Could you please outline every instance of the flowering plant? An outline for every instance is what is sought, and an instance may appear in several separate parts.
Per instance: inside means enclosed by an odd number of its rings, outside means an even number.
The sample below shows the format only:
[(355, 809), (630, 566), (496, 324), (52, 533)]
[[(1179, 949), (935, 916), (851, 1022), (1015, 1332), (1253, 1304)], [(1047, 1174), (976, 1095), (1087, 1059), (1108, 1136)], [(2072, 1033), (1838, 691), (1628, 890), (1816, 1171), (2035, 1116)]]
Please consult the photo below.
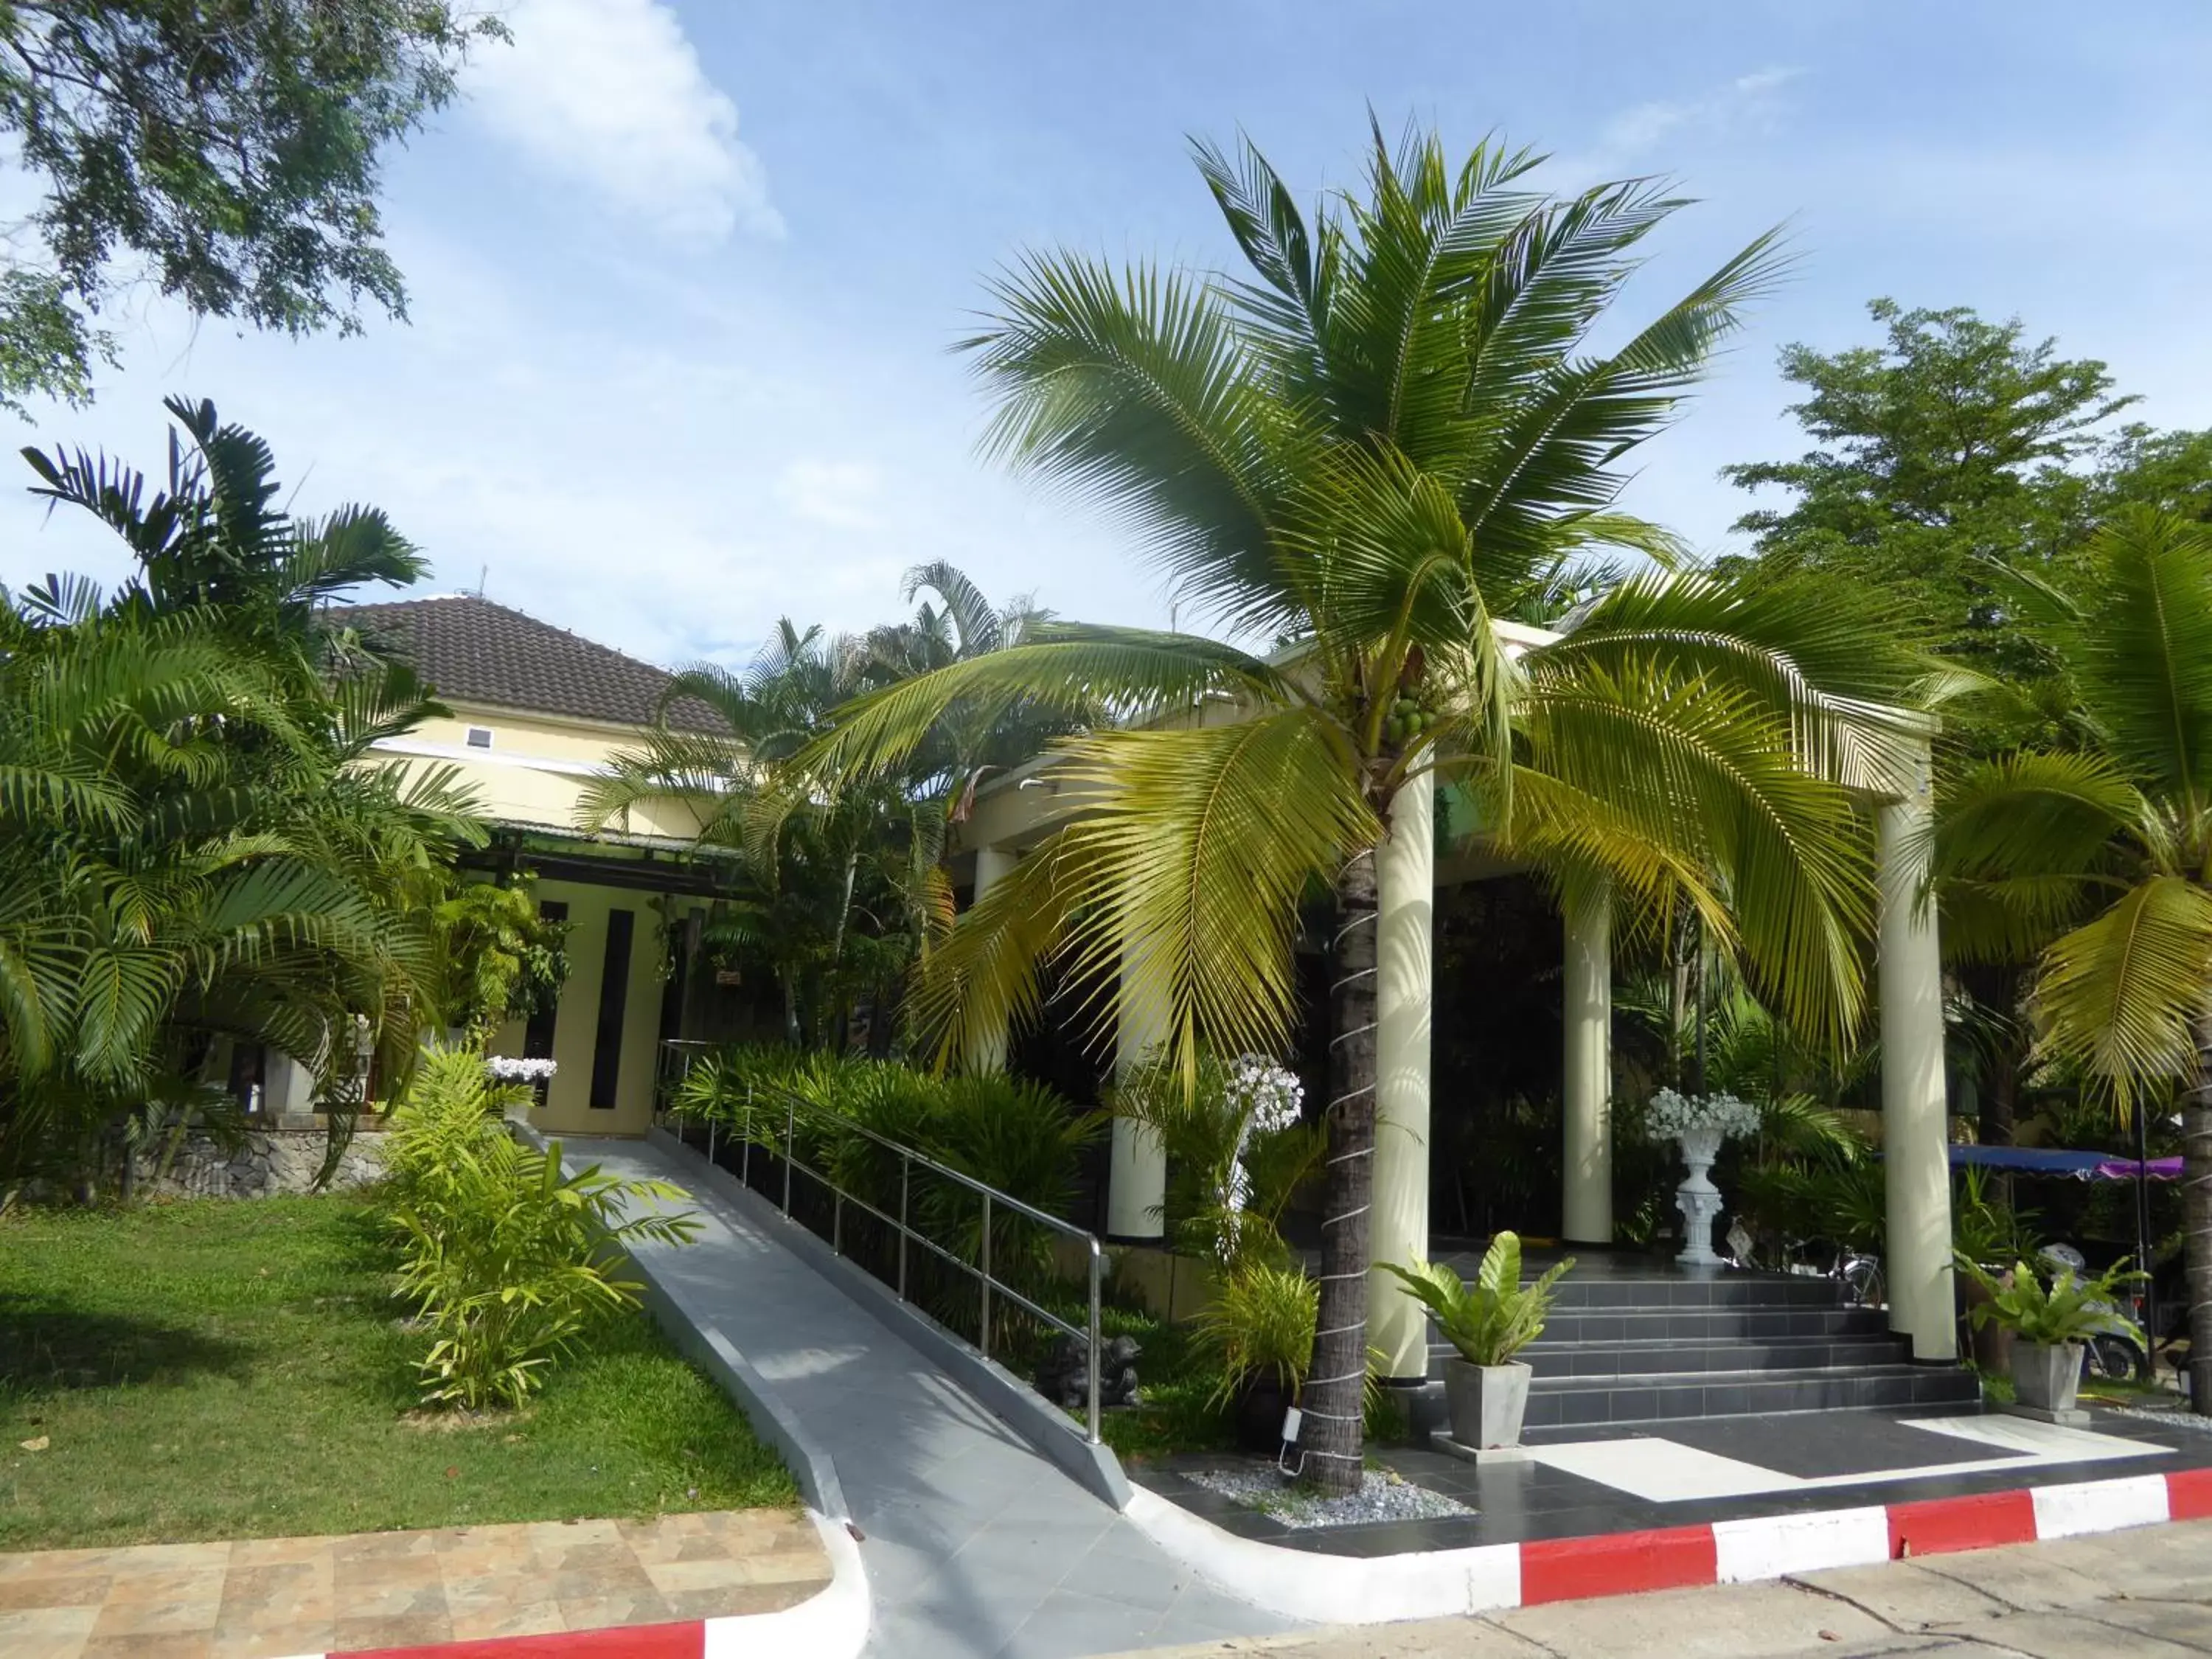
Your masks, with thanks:
[(557, 1071), (556, 1062), (550, 1059), (520, 1058), (506, 1056), (489, 1056), (485, 1062), (487, 1071), (493, 1079), (504, 1083), (532, 1084), (551, 1079)]
[(1272, 1133), (1297, 1122), (1303, 1105), (1303, 1085), (1294, 1073), (1265, 1056), (1249, 1054), (1240, 1057), (1231, 1066), (1224, 1090), (1229, 1107), (1243, 1117), (1245, 1127), (1239, 1146), (1253, 1133)]
[(1653, 1097), (1644, 1116), (1645, 1133), (1650, 1139), (1661, 1142), (1675, 1140), (1686, 1133), (1702, 1129), (1717, 1130), (1725, 1137), (1756, 1133), (1762, 1118), (1759, 1107), (1726, 1092), (1701, 1096), (1684, 1096), (1671, 1089), (1662, 1088)]
[(1303, 1103), (1303, 1086), (1297, 1076), (1285, 1066), (1263, 1056), (1247, 1054), (1231, 1063), (1224, 1087), (1224, 1103), (1241, 1125), (1236, 1145), (1217, 1194), (1223, 1213), (1219, 1249), (1224, 1260), (1236, 1254), (1237, 1221), (1252, 1196), (1252, 1179), (1247, 1158), (1254, 1136), (1273, 1134), (1298, 1123)]

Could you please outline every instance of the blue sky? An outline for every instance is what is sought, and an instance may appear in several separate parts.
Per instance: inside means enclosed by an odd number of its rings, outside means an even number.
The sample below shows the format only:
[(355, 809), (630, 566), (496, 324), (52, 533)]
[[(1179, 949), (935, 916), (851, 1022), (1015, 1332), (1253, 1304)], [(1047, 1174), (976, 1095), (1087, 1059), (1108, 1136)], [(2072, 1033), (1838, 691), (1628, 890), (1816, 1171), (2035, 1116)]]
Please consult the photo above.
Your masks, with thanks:
[[(1626, 303), (1640, 315), (1771, 224), (1790, 224), (1797, 274), (1756, 316), (1678, 429), (1649, 448), (1628, 501), (1711, 551), (1745, 501), (1714, 477), (1723, 463), (1796, 451), (1773, 356), (1792, 339), (1831, 348), (1871, 337), (1863, 306), (1873, 295), (2019, 316), (2072, 355), (2104, 356), (2155, 423), (2212, 425), (2212, 314), (2207, 312), (2212, 13), (2199, 5), (1549, 3), (1547, 7), (1126, 0), (1109, 7), (875, 0), (514, 0), (514, 48), (486, 52), (459, 103), (389, 167), (388, 228), (412, 290), (411, 321), (306, 343), (245, 335), (137, 295), (111, 315), (125, 354), (92, 410), (40, 410), (18, 441), (100, 444), (150, 466), (161, 455), (161, 395), (185, 390), (269, 434), (303, 511), (374, 500), (436, 559), (439, 587), (474, 586), (562, 625), (660, 660), (746, 657), (780, 614), (854, 628), (896, 612), (899, 572), (921, 559), (951, 558), (1000, 597), (1030, 590), (1066, 616), (1164, 621), (1165, 600), (1110, 526), (1000, 476), (973, 455), (984, 410), (949, 347), (972, 322), (988, 272), (1030, 245), (1219, 262), (1228, 245), (1186, 157), (1185, 134), (1249, 131), (1303, 193), (1354, 180), (1370, 103), (1392, 132), (1415, 116), (1463, 149), (1491, 129), (1553, 154), (1556, 182), (1662, 172), (1703, 203), (1670, 223)], [(0, 495), (0, 580), (121, 565), (101, 532)]]

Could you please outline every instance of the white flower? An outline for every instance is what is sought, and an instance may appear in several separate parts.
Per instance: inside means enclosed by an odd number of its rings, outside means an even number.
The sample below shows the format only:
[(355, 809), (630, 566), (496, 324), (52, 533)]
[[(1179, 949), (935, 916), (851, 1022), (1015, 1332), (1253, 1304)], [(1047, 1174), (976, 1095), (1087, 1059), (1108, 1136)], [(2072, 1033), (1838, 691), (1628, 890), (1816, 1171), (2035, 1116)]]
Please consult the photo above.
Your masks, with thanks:
[(534, 1083), (551, 1079), (557, 1071), (556, 1062), (550, 1059), (534, 1059), (504, 1056), (489, 1056), (485, 1063), (489, 1075), (495, 1080), (510, 1083)]
[(1725, 1137), (1747, 1136), (1757, 1133), (1762, 1117), (1759, 1106), (1727, 1093), (1686, 1097), (1669, 1088), (1656, 1091), (1644, 1115), (1645, 1133), (1650, 1139), (1661, 1142), (1679, 1139), (1684, 1133), (1701, 1129), (1717, 1129)]
[(1294, 1073), (1264, 1056), (1247, 1054), (1232, 1062), (1224, 1090), (1228, 1103), (1247, 1119), (1248, 1133), (1267, 1133), (1288, 1127), (1298, 1121), (1303, 1105), (1303, 1086)]

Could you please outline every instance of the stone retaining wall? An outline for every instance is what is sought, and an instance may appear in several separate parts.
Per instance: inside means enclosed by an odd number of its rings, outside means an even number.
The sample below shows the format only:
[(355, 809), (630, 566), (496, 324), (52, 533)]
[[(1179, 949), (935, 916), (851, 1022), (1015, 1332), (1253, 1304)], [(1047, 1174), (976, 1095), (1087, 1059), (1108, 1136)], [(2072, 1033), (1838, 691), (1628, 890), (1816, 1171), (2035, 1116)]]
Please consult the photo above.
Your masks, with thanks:
[[(308, 1193), (322, 1163), (326, 1141), (323, 1130), (317, 1130), (253, 1132), (232, 1152), (202, 1137), (192, 1138), (181, 1148), (167, 1176), (158, 1182), (149, 1180), (152, 1160), (141, 1158), (142, 1191), (184, 1196), (250, 1198)], [(362, 1185), (380, 1177), (381, 1167), (374, 1135), (358, 1135), (345, 1152), (332, 1185), (335, 1189)]]

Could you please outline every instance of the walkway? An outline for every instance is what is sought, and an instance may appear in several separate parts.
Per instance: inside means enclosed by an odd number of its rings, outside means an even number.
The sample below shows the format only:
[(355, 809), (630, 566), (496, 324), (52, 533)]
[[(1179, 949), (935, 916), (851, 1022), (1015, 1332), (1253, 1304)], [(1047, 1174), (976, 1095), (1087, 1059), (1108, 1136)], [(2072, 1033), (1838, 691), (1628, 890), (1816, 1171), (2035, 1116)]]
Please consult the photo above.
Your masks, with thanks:
[(830, 1579), (830, 1564), (813, 1525), (796, 1511), (763, 1510), (672, 1515), (644, 1521), (549, 1522), (320, 1537), (261, 1539), (0, 1554), (0, 1654), (22, 1659), (242, 1659), (550, 1633), (781, 1611), (817, 1594)]
[(569, 1139), (570, 1160), (598, 1163), (611, 1174), (668, 1180), (692, 1189), (705, 1226), (693, 1245), (653, 1255), (654, 1273), (684, 1308), (720, 1328), (832, 1459), (861, 1541), (874, 1611), (869, 1652), (898, 1659), (1002, 1655), (1008, 1659), (1052, 1659), (1279, 1631), (1285, 1622), (1216, 1592), (1036, 1453), (870, 1313), (851, 1301), (775, 1237), (775, 1225), (757, 1225), (694, 1181), (695, 1170), (669, 1150), (635, 1141)]

